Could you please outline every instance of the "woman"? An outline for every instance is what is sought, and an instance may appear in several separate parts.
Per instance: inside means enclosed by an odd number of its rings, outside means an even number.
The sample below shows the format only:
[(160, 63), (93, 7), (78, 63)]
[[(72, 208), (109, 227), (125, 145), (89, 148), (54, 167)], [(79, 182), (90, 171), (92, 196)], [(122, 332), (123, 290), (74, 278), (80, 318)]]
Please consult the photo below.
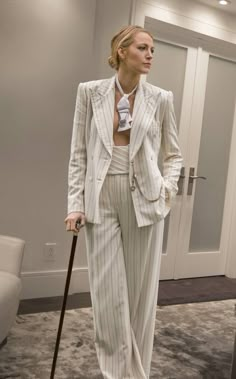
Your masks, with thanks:
[[(105, 379), (149, 379), (152, 352), (164, 223), (164, 218), (170, 208), (171, 200), (177, 192), (177, 184), (182, 163), (177, 136), (172, 93), (139, 80), (142, 74), (149, 74), (154, 52), (153, 38), (149, 32), (139, 26), (129, 26), (122, 29), (112, 39), (109, 63), (118, 73), (110, 79), (81, 83), (78, 88), (73, 130), (69, 171), (68, 215), (65, 221), (67, 230), (80, 231), (75, 227), (78, 219), (85, 230), (89, 275), (95, 327), (95, 343), (100, 369)], [(158, 156), (161, 148), (163, 159), (163, 177), (158, 168)]]

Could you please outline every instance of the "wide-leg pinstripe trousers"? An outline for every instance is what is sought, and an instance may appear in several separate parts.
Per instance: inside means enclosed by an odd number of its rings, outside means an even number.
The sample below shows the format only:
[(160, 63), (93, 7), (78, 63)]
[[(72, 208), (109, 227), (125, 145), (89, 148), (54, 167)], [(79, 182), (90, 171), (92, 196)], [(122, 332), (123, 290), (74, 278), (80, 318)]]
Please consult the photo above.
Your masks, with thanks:
[(159, 277), (163, 236), (164, 220), (149, 226), (141, 227), (137, 226), (131, 195), (128, 174), (120, 175), (107, 175), (100, 194), (100, 206), (101, 224), (87, 223), (85, 229), (90, 286), (94, 320), (96, 350), (101, 371), (105, 379), (148, 379), (149, 377), (152, 354), (156, 309)]

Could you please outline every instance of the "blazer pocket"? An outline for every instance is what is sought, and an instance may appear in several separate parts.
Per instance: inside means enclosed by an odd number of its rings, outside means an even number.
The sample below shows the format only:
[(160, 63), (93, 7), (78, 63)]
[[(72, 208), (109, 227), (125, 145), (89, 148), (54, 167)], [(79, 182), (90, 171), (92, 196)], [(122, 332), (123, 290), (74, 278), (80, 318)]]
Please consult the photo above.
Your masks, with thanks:
[(164, 183), (164, 180), (160, 174), (158, 177), (153, 177), (152, 180), (150, 180), (143, 182), (139, 180), (138, 179), (136, 175), (135, 179), (136, 183), (139, 190), (146, 200), (150, 201), (151, 202), (155, 202), (159, 200), (161, 195), (161, 191), (163, 187)]

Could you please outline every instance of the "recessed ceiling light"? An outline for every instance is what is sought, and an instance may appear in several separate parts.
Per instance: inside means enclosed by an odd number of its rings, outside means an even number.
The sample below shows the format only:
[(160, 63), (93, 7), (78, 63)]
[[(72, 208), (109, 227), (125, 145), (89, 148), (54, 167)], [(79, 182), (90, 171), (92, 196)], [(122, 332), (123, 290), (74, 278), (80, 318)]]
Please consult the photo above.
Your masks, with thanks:
[(231, 1), (227, 0), (218, 0), (219, 4), (222, 5), (227, 5), (231, 3)]

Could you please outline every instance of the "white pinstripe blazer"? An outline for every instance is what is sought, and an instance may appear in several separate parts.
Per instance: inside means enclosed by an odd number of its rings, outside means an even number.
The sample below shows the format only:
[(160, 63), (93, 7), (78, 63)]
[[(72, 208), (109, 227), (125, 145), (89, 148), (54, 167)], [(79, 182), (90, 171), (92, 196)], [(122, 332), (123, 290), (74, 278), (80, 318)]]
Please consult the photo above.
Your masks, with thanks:
[[(137, 221), (139, 227), (152, 224), (163, 218), (169, 212), (171, 199), (176, 195), (178, 189), (177, 185), (182, 164), (182, 159), (178, 142), (172, 92), (161, 89), (145, 82), (140, 82), (137, 90), (132, 117), (133, 121), (130, 138), (129, 160), (130, 166), (129, 178), (131, 187), (135, 183), (135, 189), (131, 192)], [(115, 77), (108, 79), (81, 83), (78, 88), (74, 118), (68, 180), (68, 213), (76, 211), (84, 212), (88, 222), (100, 223), (99, 206), (99, 195), (111, 161), (113, 142), (113, 126), (115, 91)], [(160, 150), (162, 151), (163, 165), (163, 176), (158, 167), (158, 158)]]

